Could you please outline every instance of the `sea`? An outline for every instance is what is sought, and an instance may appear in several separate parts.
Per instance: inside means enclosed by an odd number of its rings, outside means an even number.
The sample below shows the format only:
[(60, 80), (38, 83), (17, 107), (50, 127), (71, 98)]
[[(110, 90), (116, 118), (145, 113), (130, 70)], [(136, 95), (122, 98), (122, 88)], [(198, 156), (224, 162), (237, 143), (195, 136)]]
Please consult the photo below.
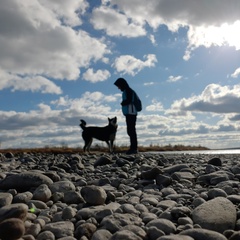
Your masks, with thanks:
[(167, 154), (204, 154), (215, 155), (232, 154), (230, 155), (235, 154), (240, 154), (240, 149), (223, 149), (219, 150), (205, 150), (183, 151), (170, 151), (154, 152), (150, 152), (153, 153), (160, 154), (158, 153)]

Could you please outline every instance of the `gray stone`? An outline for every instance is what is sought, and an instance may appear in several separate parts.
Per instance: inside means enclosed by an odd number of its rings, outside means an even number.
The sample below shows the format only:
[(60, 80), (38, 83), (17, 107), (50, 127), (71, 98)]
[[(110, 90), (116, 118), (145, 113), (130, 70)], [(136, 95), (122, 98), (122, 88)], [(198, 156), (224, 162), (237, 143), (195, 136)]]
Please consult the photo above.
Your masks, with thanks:
[(92, 240), (108, 240), (110, 239), (112, 235), (108, 230), (104, 229), (100, 229), (96, 231), (95, 231), (91, 239)]
[(193, 228), (195, 229), (189, 229), (181, 232), (180, 235), (186, 235), (191, 237), (195, 240), (227, 240), (227, 238), (223, 235), (218, 232), (210, 230), (198, 228)]
[(147, 229), (147, 235), (148, 239), (153, 240), (158, 239), (160, 237), (165, 235), (164, 231), (161, 231), (163, 230), (156, 228), (158, 227), (152, 226), (148, 228)]
[(6, 205), (10, 205), (11, 204), (13, 199), (13, 195), (9, 193), (3, 193), (5, 192), (1, 193), (0, 191), (0, 208)]
[(74, 236), (78, 239), (79, 239), (84, 236), (88, 237), (87, 238), (87, 239), (91, 239), (93, 234), (96, 230), (97, 228), (94, 224), (90, 223), (84, 223), (80, 225), (76, 228), (76, 229), (74, 233)]
[(187, 236), (181, 235), (172, 235), (168, 236), (163, 236), (157, 239), (158, 240), (195, 240), (195, 239), (191, 237), (186, 235)]
[(122, 231), (129, 231), (133, 233), (142, 239), (146, 239), (147, 234), (146, 233), (141, 227), (133, 225), (128, 225), (124, 226), (121, 230)]
[[(78, 240), (76, 238), (69, 236), (67, 237), (58, 238), (58, 240)], [(83, 238), (82, 240), (84, 240)]]
[(76, 209), (75, 209), (70, 206), (69, 206), (65, 208), (64, 208), (62, 212), (62, 219), (65, 220), (71, 220), (76, 214)]
[(37, 236), (37, 240), (47, 240), (45, 239), (50, 240), (55, 240), (55, 235), (50, 231), (46, 231), (42, 232)]
[(0, 189), (4, 190), (11, 189), (15, 189), (19, 191), (26, 191), (32, 188), (38, 187), (39, 185), (44, 184), (49, 185), (53, 183), (51, 179), (48, 177), (40, 173), (32, 172), (25, 172), (23, 173), (15, 174), (7, 177), (4, 179), (0, 181)]
[(163, 171), (165, 173), (167, 173), (171, 175), (172, 174), (175, 172), (177, 172), (181, 170), (182, 169), (188, 168), (190, 167), (186, 164), (175, 164), (175, 165), (164, 168)]
[(1, 208), (0, 209), (0, 222), (9, 218), (19, 218), (19, 219), (24, 221), (26, 219), (28, 211), (28, 206), (26, 204), (18, 203), (19, 204), (15, 203), (17, 204), (13, 204), (5, 206)]
[(21, 220), (17, 218), (10, 218), (5, 220), (1, 222), (0, 223), (0, 239), (5, 240), (19, 239), (20, 238), (24, 235), (25, 231), (25, 229), (24, 222)]
[(105, 191), (102, 187), (91, 185), (93, 186), (87, 186), (82, 188), (81, 190), (81, 194), (86, 202), (93, 205), (101, 205), (105, 203), (107, 196), (106, 192)]
[(109, 239), (112, 240), (118, 240), (122, 239), (127, 240), (142, 240), (142, 238), (138, 236), (134, 233), (128, 230), (121, 230), (113, 234), (111, 238)]
[(156, 177), (156, 184), (162, 186), (166, 187), (170, 185), (172, 182), (172, 178), (169, 176), (164, 175), (162, 174), (158, 174)]
[(226, 230), (229, 229), (234, 229), (236, 221), (236, 209), (234, 205), (227, 199), (222, 197), (218, 197), (213, 199), (202, 204), (193, 210), (192, 214), (193, 222), (196, 224), (198, 224), (203, 228), (215, 231), (222, 233)]
[(174, 232), (176, 232), (176, 228), (174, 224), (170, 221), (166, 219), (156, 219), (151, 221), (145, 226), (150, 227), (156, 227), (161, 230), (166, 234), (176, 233)]
[(134, 225), (139, 226), (142, 224), (142, 220), (138, 217), (130, 214), (113, 213), (112, 215), (107, 216), (101, 221), (100, 226), (105, 229), (106, 229), (112, 233), (113, 233), (119, 230), (124, 226), (133, 224)]
[(94, 164), (94, 168), (95, 167), (106, 165), (112, 163), (111, 159), (108, 157), (104, 156), (100, 156), (96, 161)]
[(189, 216), (191, 215), (191, 211), (188, 207), (182, 206), (180, 207), (173, 207), (170, 212), (171, 212), (171, 215), (175, 218), (177, 219), (181, 217)]
[(63, 201), (68, 204), (75, 204), (84, 203), (84, 200), (79, 192), (73, 191), (68, 191), (64, 193)]
[(239, 204), (240, 202), (240, 195), (232, 194), (234, 195), (228, 195), (227, 198), (229, 200), (233, 203), (235, 204)]
[(26, 192), (20, 193), (18, 193), (15, 197), (14, 195), (13, 202), (14, 203), (26, 203), (30, 200), (32, 199), (33, 195), (31, 192), (27, 191)]
[(33, 193), (33, 199), (35, 200), (39, 200), (45, 202), (46, 202), (51, 198), (52, 194), (49, 188), (46, 184), (43, 184), (38, 187), (37, 188)]
[(155, 179), (157, 175), (162, 173), (162, 170), (159, 168), (157, 167), (155, 167), (148, 170), (144, 171), (141, 172), (141, 178), (148, 180), (151, 179)]
[(49, 184), (49, 189), (50, 189), (52, 193), (60, 192), (64, 193), (68, 191), (74, 191), (75, 189), (75, 185), (70, 181), (59, 181), (54, 183), (50, 185)]
[(40, 224), (36, 223), (37, 224), (30, 224), (27, 226), (26, 227), (26, 232), (24, 233), (28, 234), (33, 235), (31, 236), (37, 237), (38, 233), (39, 234), (41, 230), (41, 228)]
[(239, 240), (240, 238), (240, 231), (233, 233), (229, 239), (230, 240)]
[(171, 175), (172, 179), (179, 181), (183, 179), (187, 179), (192, 181), (193, 180), (197, 178), (190, 172), (175, 172)]
[(209, 199), (212, 199), (218, 197), (227, 197), (227, 195), (225, 191), (219, 188), (212, 188), (214, 189), (210, 189), (207, 194), (208, 194)]
[(74, 235), (74, 224), (72, 222), (66, 221), (58, 221), (60, 222), (55, 222), (46, 224), (43, 228), (43, 231), (51, 231), (55, 236), (57, 238), (72, 236)]
[(213, 158), (208, 161), (208, 165), (209, 164), (216, 166), (222, 166), (222, 162), (220, 158), (216, 157)]

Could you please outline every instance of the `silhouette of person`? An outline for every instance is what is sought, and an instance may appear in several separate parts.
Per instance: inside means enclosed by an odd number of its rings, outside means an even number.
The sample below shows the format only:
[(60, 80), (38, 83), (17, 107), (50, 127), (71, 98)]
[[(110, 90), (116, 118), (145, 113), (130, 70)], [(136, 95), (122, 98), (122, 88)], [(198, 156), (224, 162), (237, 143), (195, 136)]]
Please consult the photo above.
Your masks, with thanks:
[(137, 111), (134, 105), (133, 104), (134, 90), (130, 88), (128, 83), (127, 82), (124, 78), (119, 78), (115, 81), (114, 85), (116, 85), (122, 92), (122, 100), (121, 104), (122, 108), (122, 112), (126, 119), (127, 133), (130, 139), (130, 147), (126, 154), (134, 154), (138, 152), (138, 146), (136, 130)]

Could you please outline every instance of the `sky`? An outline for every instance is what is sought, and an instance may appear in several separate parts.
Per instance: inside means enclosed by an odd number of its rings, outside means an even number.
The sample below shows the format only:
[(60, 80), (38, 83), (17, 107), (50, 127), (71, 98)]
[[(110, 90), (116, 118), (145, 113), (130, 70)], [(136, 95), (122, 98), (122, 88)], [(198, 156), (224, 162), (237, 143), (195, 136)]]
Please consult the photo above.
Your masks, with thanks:
[[(240, 121), (240, 0), (232, 0), (101, 0), (88, 1), (82, 0), (0, 0), (0, 148), (76, 147), (84, 146), (79, 125), (81, 119), (85, 120), (89, 126), (104, 126), (108, 124), (108, 118), (118, 117), (118, 129), (115, 144), (119, 146), (130, 145), (126, 130), (125, 118), (121, 111), (121, 93), (114, 84), (117, 78), (124, 77), (142, 100), (143, 109), (137, 116), (137, 132), (139, 145), (144, 146), (186, 145), (203, 146), (214, 149), (239, 147)], [(106, 144), (95, 140), (93, 144)]]

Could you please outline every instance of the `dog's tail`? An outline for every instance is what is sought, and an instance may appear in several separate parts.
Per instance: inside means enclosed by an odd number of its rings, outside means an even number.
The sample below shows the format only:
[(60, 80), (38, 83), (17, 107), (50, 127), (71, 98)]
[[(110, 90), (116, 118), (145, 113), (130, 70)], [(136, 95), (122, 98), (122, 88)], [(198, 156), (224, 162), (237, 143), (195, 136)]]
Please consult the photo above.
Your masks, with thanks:
[(86, 124), (88, 124), (83, 120), (81, 118), (80, 122), (82, 122), (78, 125), (84, 130), (86, 128)]

